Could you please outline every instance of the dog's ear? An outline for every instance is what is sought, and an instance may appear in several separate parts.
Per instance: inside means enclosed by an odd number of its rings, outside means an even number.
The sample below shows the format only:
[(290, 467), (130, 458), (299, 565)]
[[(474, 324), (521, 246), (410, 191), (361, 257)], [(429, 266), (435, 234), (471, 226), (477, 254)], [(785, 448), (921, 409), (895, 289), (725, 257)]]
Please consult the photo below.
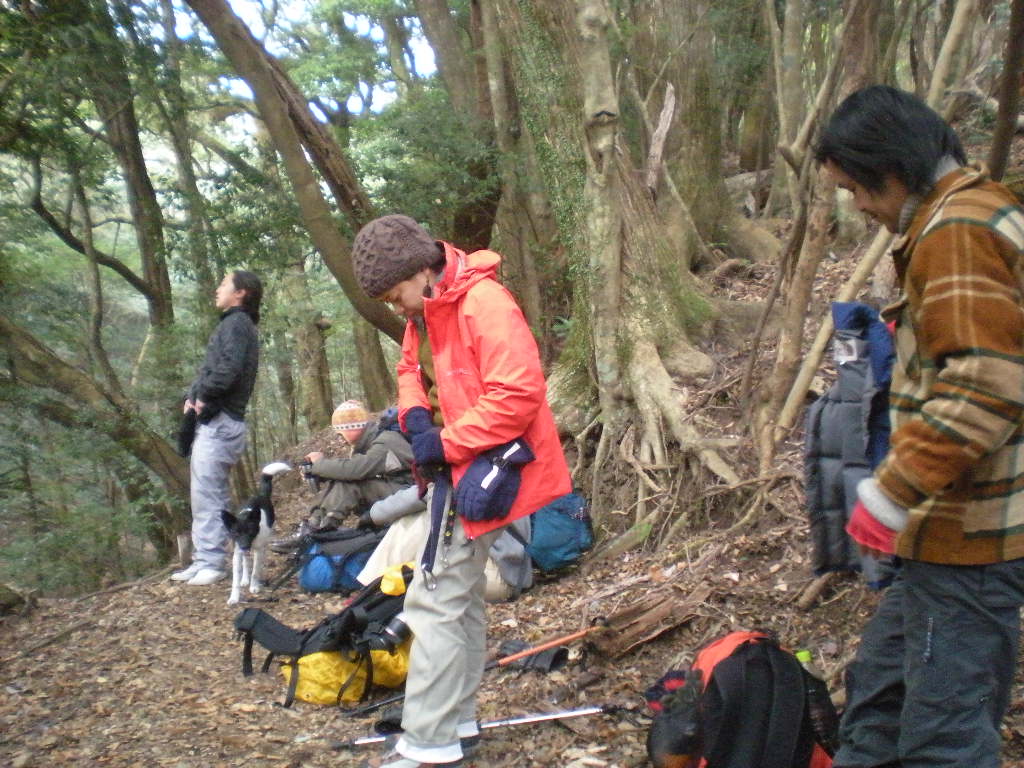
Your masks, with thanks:
[(238, 524), (238, 518), (226, 509), (221, 511), (221, 518), (226, 530), (230, 533), (234, 531)]

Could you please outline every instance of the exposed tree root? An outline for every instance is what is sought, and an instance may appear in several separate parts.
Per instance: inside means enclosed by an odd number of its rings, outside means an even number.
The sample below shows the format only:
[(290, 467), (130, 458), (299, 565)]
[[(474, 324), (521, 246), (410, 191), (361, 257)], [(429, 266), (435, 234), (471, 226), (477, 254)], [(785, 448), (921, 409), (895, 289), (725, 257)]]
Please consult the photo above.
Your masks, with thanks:
[(694, 454), (707, 469), (728, 483), (739, 483), (740, 477), (715, 449), (709, 446), (692, 426), (684, 421), (682, 405), (674, 394), (673, 381), (662, 362), (658, 350), (643, 324), (633, 320), (630, 324), (634, 345), (633, 352), (627, 371), (628, 379), (642, 426), (642, 437), (638, 446), (639, 452), (649, 451), (659, 463), (664, 463), (664, 452), (661, 441), (662, 423), (666, 424), (671, 435), (684, 452)]
[(574, 440), (577, 450), (577, 457), (575, 465), (572, 470), (571, 476), (574, 486), (583, 468), (583, 464), (586, 453), (585, 450), (585, 442), (592, 429), (600, 423), (600, 416), (595, 416), (581, 432), (574, 436)]

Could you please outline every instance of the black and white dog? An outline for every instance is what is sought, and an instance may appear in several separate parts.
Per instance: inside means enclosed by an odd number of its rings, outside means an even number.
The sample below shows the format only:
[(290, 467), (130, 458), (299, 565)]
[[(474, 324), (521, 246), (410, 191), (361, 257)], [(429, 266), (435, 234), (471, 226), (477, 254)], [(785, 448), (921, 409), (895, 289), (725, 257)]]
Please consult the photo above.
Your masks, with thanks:
[[(275, 516), (272, 500), (272, 479), (276, 475), (292, 468), (283, 462), (275, 462), (265, 466), (261, 473), (259, 492), (244, 505), (237, 516), (226, 510), (222, 510), (222, 520), (227, 531), (234, 543), (232, 585), (228, 605), (240, 603), (241, 587), (248, 586), (250, 594), (258, 594), (261, 588), (260, 578), (267, 544), (273, 535)], [(249, 562), (251, 553), (251, 571)]]

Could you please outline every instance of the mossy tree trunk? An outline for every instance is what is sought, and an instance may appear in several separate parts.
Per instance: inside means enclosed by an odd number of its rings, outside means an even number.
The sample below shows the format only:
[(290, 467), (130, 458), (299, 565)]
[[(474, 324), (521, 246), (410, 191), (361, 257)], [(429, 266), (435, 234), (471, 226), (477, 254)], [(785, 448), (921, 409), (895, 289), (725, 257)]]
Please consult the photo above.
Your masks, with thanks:
[[(685, 402), (675, 386), (679, 376), (707, 375), (712, 363), (692, 346), (689, 333), (715, 310), (687, 271), (700, 238), (689, 217), (671, 209), (685, 206), (672, 176), (688, 181), (683, 159), (695, 150), (686, 144), (704, 134), (684, 131), (683, 123), (704, 117), (663, 107), (669, 91), (688, 94), (683, 66), (645, 72), (641, 81), (656, 98), (632, 98), (624, 110), (615, 73), (629, 61), (664, 61), (673, 51), (645, 49), (694, 33), (699, 12), (685, 15), (690, 25), (665, 4), (636, 4), (636, 16), (650, 26), (676, 25), (669, 34), (627, 36), (603, 0), (513, 2), (500, 0), (494, 4), (524, 133), (529, 133), (556, 228), (556, 245), (565, 251), (572, 282), (572, 317), (565, 344), (550, 379), (558, 415), (577, 414), (572, 432), (600, 425), (600, 435), (590, 465), (590, 495), (598, 516), (620, 503), (633, 510), (633, 520), (641, 524), (664, 509), (664, 477), (673, 445), (680, 447), (685, 456), (731, 483), (737, 475), (683, 418)], [(601, 479), (624, 468), (636, 474), (635, 499), (611, 495)], [(657, 144), (648, 128), (663, 124), (668, 133), (662, 153), (649, 157), (648, 150)], [(690, 222), (686, 237), (666, 237), (668, 219)], [(652, 177), (635, 158), (635, 154), (653, 164)], [(653, 177), (653, 190), (644, 182)]]

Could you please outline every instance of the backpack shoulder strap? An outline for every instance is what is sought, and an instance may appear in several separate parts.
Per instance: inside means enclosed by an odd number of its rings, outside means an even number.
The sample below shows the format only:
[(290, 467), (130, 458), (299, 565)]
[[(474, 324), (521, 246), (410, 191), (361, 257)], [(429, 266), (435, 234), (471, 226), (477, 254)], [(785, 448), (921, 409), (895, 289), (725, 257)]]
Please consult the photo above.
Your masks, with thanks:
[(246, 608), (235, 619), (235, 629), (244, 640), (243, 653), (243, 673), (247, 676), (252, 674), (252, 649), (255, 641), (272, 653), (282, 655), (295, 655), (301, 647), (308, 632), (293, 629), (283, 624), (262, 610), (253, 608)]
[(768, 722), (764, 756), (761, 764), (766, 768), (789, 768), (793, 765), (805, 713), (805, 699), (803, 670), (798, 660), (791, 654), (778, 647), (774, 642), (768, 641), (763, 644), (772, 671), (771, 707)]
[(757, 744), (750, 743), (750, 735), (759, 729), (751, 726), (749, 713), (744, 712), (747, 697), (745, 649), (738, 649), (733, 654), (719, 661), (709, 673), (705, 673), (704, 706), (706, 719), (704, 757), (709, 768), (729, 768), (742, 765), (752, 766), (756, 764), (754, 757), (759, 751)]

